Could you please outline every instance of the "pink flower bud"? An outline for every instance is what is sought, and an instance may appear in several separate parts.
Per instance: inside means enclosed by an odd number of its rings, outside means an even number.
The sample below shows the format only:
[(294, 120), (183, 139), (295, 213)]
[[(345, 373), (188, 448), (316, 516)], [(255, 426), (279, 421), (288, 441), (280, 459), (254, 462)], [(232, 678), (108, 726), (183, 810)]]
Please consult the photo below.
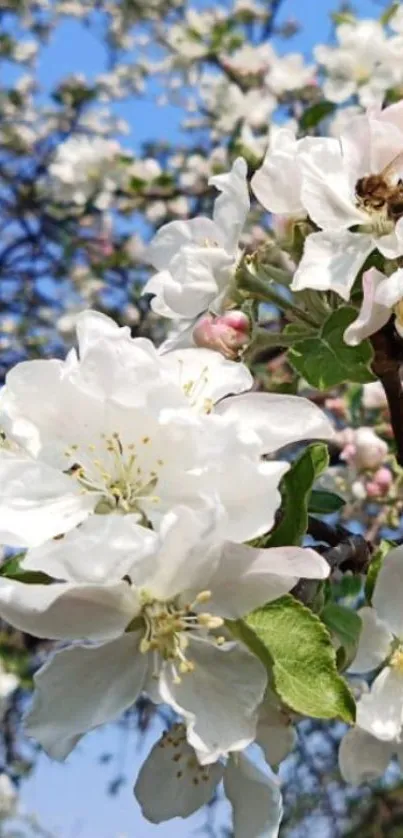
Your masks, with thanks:
[(340, 455), (340, 458), (348, 463), (354, 463), (356, 455), (356, 446), (352, 443), (348, 443), (343, 449)]
[(393, 481), (393, 476), (390, 470), (386, 467), (382, 467), (378, 469), (374, 475), (374, 480), (383, 491), (387, 490), (391, 485)]
[(250, 322), (248, 317), (241, 311), (229, 311), (220, 316), (215, 317), (211, 314), (207, 314), (200, 318), (193, 330), (193, 340), (197, 346), (211, 349), (219, 352), (225, 357), (231, 360), (237, 360), (241, 350), (249, 344), (250, 336)]
[(367, 496), (367, 497), (372, 498), (378, 497), (380, 493), (379, 486), (375, 481), (368, 481), (365, 485)]

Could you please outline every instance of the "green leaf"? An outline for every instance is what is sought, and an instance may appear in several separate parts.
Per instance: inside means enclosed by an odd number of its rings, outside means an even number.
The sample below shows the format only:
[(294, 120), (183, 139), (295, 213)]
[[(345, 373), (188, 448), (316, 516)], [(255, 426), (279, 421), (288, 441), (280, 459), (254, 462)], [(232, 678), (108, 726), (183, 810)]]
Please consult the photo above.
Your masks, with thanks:
[(266, 648), (273, 661), (273, 675), (275, 688), (282, 700), (296, 712), (315, 718), (336, 718), (348, 722), (354, 721), (355, 713), (355, 703), (346, 683), (336, 670), (336, 655), (328, 631), (318, 617), (290, 595), (286, 595), (260, 609), (253, 612), (246, 618), (246, 622)]
[(369, 341), (364, 341), (356, 347), (347, 346), (343, 339), (345, 330), (357, 316), (357, 311), (353, 307), (342, 306), (329, 316), (316, 336), (303, 339), (288, 350), (288, 359), (292, 365), (311, 386), (324, 390), (349, 381), (364, 383), (376, 380), (369, 368), (373, 355), (372, 349)]
[(329, 602), (325, 606), (321, 613), (321, 618), (334, 637), (340, 644), (344, 651), (343, 660), (343, 668), (347, 668), (351, 663), (356, 655), (362, 622), (360, 617), (356, 612), (337, 603)]
[(281, 483), (281, 491), (283, 500), (282, 507), (282, 516), (280, 521), (273, 532), (259, 540), (259, 546), (270, 547), (299, 544), (306, 532), (308, 521), (308, 507), (312, 486), (316, 479), (328, 467), (329, 457), (327, 447), (324, 443), (315, 443), (308, 446), (300, 456), (295, 460), (290, 469), (285, 475)]
[(345, 505), (345, 500), (335, 493), (323, 490), (313, 490), (311, 493), (308, 509), (310, 513), (325, 515), (337, 512)]
[(317, 127), (322, 120), (333, 113), (336, 108), (335, 104), (326, 100), (314, 104), (305, 110), (300, 120), (300, 127), (303, 131), (307, 131), (316, 127)]
[(54, 580), (46, 574), (38, 571), (25, 570), (20, 564), (25, 554), (18, 554), (8, 559), (0, 565), (0, 576), (29, 584), (51, 584)]
[(365, 583), (365, 596), (369, 604), (371, 604), (376, 581), (380, 570), (387, 555), (395, 545), (392, 543), (385, 540), (382, 540), (372, 557), (368, 570)]
[(235, 620), (237, 621), (226, 620), (225, 624), (235, 638), (247, 646), (254, 655), (259, 658), (266, 669), (269, 677), (269, 684), (273, 687), (273, 661), (267, 648), (257, 635), (245, 620)]

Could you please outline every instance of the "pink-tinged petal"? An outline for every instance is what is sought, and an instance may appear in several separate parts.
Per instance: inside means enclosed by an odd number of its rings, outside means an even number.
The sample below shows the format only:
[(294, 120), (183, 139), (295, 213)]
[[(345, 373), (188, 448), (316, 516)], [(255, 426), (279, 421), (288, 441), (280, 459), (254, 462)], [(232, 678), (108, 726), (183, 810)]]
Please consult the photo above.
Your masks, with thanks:
[(373, 604), (378, 616), (389, 630), (393, 634), (399, 639), (403, 639), (403, 610), (402, 606), (403, 598), (403, 546), (399, 546), (388, 553), (383, 563), (378, 575), (373, 596)]
[(0, 617), (23, 632), (42, 638), (68, 640), (87, 639), (100, 640), (109, 639), (120, 634), (138, 612), (139, 607), (135, 592), (124, 582), (115, 583), (108, 585), (79, 585), (60, 583), (46, 585), (40, 584), (28, 584), (3, 577), (0, 581)]
[(303, 397), (264, 393), (248, 393), (223, 400), (216, 406), (213, 413), (226, 417), (229, 421), (244, 423), (246, 427), (254, 431), (261, 441), (262, 453), (268, 454), (298, 441), (312, 439), (332, 439), (334, 435), (333, 427), (324, 412), (311, 402)]
[(374, 244), (370, 235), (344, 231), (332, 233), (319, 232), (309, 235), (305, 242), (303, 257), (294, 276), (291, 288), (295, 291), (311, 288), (317, 290), (332, 290), (336, 292), (345, 300), (349, 300), (351, 289), (358, 273), (368, 256), (374, 248)]
[(55, 759), (62, 760), (71, 752), (80, 737), (88, 731), (116, 719), (133, 704), (143, 688), (147, 667), (147, 656), (137, 652), (139, 637), (134, 633), (129, 633), (112, 642), (98, 646), (78, 646), (58, 652), (34, 677), (36, 687), (32, 709), (26, 718), (26, 732), (38, 741), (49, 755)]
[(212, 591), (211, 610), (225, 618), (236, 619), (243, 616), (259, 606), (276, 599), (291, 590), (300, 578), (326, 579), (329, 575), (329, 566), (323, 557), (313, 550), (299, 547), (285, 547), (262, 549), (226, 542), (223, 547), (219, 564), (215, 572), (209, 581), (209, 587)]
[(82, 494), (78, 485), (69, 477), (42, 462), (3, 453), (0, 459), (0, 541), (10, 546), (25, 547), (34, 547), (77, 526), (89, 516), (97, 501), (97, 493)]
[(224, 777), (224, 789), (233, 809), (234, 838), (278, 838), (283, 812), (282, 799), (279, 780), (265, 772), (244, 754), (229, 758)]
[(360, 674), (372, 671), (381, 665), (389, 655), (393, 637), (384, 624), (377, 615), (375, 609), (368, 607), (363, 607), (358, 611), (362, 624), (358, 647), (355, 658), (349, 668), (349, 672), (355, 674)]
[(395, 743), (381, 741), (358, 727), (349, 730), (342, 739), (339, 750), (339, 766), (342, 777), (349, 784), (358, 785), (372, 781), (383, 775), (386, 770), (394, 752)]
[(356, 320), (351, 323), (344, 333), (344, 341), (351, 346), (355, 346), (368, 337), (377, 331), (389, 320), (391, 313), (390, 308), (383, 304), (378, 298), (378, 292), (380, 289), (382, 295), (382, 287), (385, 282), (385, 275), (376, 269), (372, 268), (364, 273), (362, 282), (363, 286), (363, 299), (361, 309)]
[(162, 700), (185, 718), (188, 742), (196, 751), (201, 764), (211, 764), (232, 750), (243, 750), (255, 737), (258, 707), (263, 698), (267, 683), (267, 675), (260, 661), (245, 648), (231, 641), (219, 646), (190, 636), (187, 657), (194, 662), (195, 670), (184, 675), (178, 684), (169, 662), (165, 663), (160, 678), (160, 692)]
[(206, 766), (200, 766), (194, 750), (186, 741), (186, 729), (182, 724), (176, 724), (153, 746), (140, 771), (134, 789), (134, 793), (140, 805), (144, 817), (152, 823), (161, 823), (175, 817), (186, 818), (210, 801), (224, 773), (224, 765), (219, 762)]

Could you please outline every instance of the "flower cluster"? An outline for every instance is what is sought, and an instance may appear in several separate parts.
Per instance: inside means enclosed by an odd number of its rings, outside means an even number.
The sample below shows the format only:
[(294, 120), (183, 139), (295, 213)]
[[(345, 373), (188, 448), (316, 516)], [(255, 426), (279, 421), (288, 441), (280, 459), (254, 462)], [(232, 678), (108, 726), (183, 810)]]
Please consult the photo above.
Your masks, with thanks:
[[(280, 504), (279, 483), (290, 464), (274, 456), (277, 449), (300, 439), (330, 437), (333, 429), (323, 413), (310, 402), (296, 397), (247, 392), (253, 381), (246, 367), (208, 349), (185, 349), (159, 354), (148, 339), (131, 339), (129, 330), (92, 311), (78, 317), (78, 353), (71, 351), (65, 361), (45, 360), (24, 362), (10, 371), (0, 397), (0, 414), (5, 437), (0, 456), (2, 483), (0, 505), (1, 539), (6, 544), (27, 549), (20, 568), (45, 574), (44, 583), (28, 584), (8, 577), (0, 581), (0, 615), (14, 626), (35, 636), (76, 642), (60, 651), (36, 674), (36, 697), (26, 725), (51, 756), (64, 759), (85, 732), (116, 717), (144, 692), (155, 702), (168, 704), (183, 721), (178, 741), (173, 733), (167, 743), (184, 742), (184, 757), (204, 791), (185, 805), (199, 807), (219, 779), (221, 760), (246, 748), (255, 738), (267, 686), (266, 669), (245, 644), (233, 637), (227, 624), (292, 590), (299, 578), (325, 579), (329, 565), (316, 551), (295, 546), (264, 548), (245, 544), (271, 529)], [(253, 766), (232, 756), (226, 770), (226, 785), (235, 790), (239, 771), (253, 783), (263, 783)], [(266, 778), (264, 805), (271, 799), (276, 823), (282, 810), (279, 793)], [(187, 775), (180, 800), (192, 786)]]

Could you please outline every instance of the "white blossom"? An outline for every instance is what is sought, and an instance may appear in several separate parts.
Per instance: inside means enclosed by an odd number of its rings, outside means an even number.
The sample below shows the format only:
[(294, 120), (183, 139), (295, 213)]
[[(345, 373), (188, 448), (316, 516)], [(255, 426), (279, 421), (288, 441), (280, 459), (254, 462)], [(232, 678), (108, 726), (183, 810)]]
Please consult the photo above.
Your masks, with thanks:
[(319, 290), (333, 289), (344, 299), (349, 299), (351, 288), (358, 272), (371, 252), (377, 249), (387, 258), (393, 258), (403, 254), (403, 219), (390, 214), (386, 200), (360, 194), (362, 179), (371, 174), (380, 174), (388, 165), (393, 167), (389, 176), (394, 185), (399, 181), (401, 164), (392, 165), (403, 148), (403, 108), (400, 102), (374, 115), (362, 115), (354, 119), (338, 140), (330, 138), (306, 138), (300, 143), (298, 151), (298, 164), (301, 174), (301, 202), (310, 218), (322, 231), (310, 234), (306, 239), (303, 257), (295, 274), (291, 288), (297, 291), (307, 287)]
[[(40, 637), (68, 640), (86, 639), (87, 643), (60, 650), (35, 676), (36, 698), (28, 719), (28, 730), (54, 758), (65, 758), (83, 733), (116, 717), (134, 702), (141, 691), (147, 692), (154, 701), (168, 703), (185, 721), (188, 739), (202, 764), (212, 763), (231, 750), (242, 750), (255, 738), (258, 708), (263, 699), (267, 677), (263, 665), (247, 648), (230, 638), (224, 627), (224, 619), (234, 620), (290, 590), (300, 577), (326, 579), (330, 570), (325, 560), (313, 550), (296, 547), (260, 549), (223, 541), (225, 513), (216, 506), (208, 505), (195, 511), (182, 507), (173, 508), (163, 519), (159, 534), (149, 531), (142, 555), (138, 552), (138, 528), (131, 517), (104, 516), (101, 527), (94, 527), (92, 518), (77, 530), (28, 552), (22, 563), (24, 568), (45, 570), (61, 581), (50, 585), (29, 585), (9, 579), (0, 579), (0, 615), (15, 627)], [(68, 690), (69, 702), (62, 700)]]
[(350, 668), (351, 672), (359, 674), (380, 669), (374, 680), (368, 693), (363, 695), (357, 705), (357, 726), (369, 734), (384, 742), (400, 741), (403, 722), (403, 621), (401, 605), (403, 586), (403, 547), (398, 547), (391, 550), (385, 558), (377, 578), (372, 599), (373, 608), (365, 607), (359, 611), (362, 622), (362, 628), (356, 657)]
[[(178, 816), (185, 818), (210, 801), (218, 784), (223, 780), (225, 791), (233, 809), (235, 838), (242, 838), (247, 834), (249, 838), (277, 838), (282, 814), (281, 794), (278, 781), (258, 767), (246, 753), (229, 755), (226, 764), (220, 761), (209, 765), (199, 765), (195, 751), (188, 744), (183, 726), (179, 724), (174, 726), (155, 744), (139, 772), (134, 791), (144, 816), (153, 823), (159, 823)], [(155, 795), (156, 784), (160, 793)]]
[[(0, 537), (3, 543), (16, 546), (34, 546), (76, 527), (93, 514), (99, 523), (105, 514), (134, 515), (143, 535), (151, 524), (157, 528), (162, 515), (178, 502), (196, 508), (202, 498), (208, 497), (225, 506), (232, 540), (244, 541), (270, 530), (280, 499), (278, 485), (288, 466), (286, 462), (262, 459), (264, 455), (302, 438), (332, 437), (331, 423), (313, 403), (296, 397), (243, 392), (252, 386), (252, 376), (246, 367), (226, 359), (213, 350), (192, 349), (159, 355), (149, 340), (131, 338), (128, 327), (118, 328), (111, 319), (91, 311), (77, 316), (79, 358), (73, 350), (64, 361), (46, 360), (23, 362), (10, 371), (0, 397), (0, 421), (14, 449), (3, 448), (0, 453)], [(230, 393), (242, 395), (225, 398)]]
[(399, 70), (381, 24), (373, 19), (341, 23), (336, 29), (337, 46), (318, 45), (314, 49), (315, 59), (327, 70), (323, 86), (324, 96), (332, 102), (341, 103), (357, 95), (360, 103), (365, 106), (379, 103), (383, 98), (385, 91), (393, 86), (399, 79)]
[(119, 163), (118, 157), (122, 152), (117, 142), (99, 137), (90, 137), (82, 135), (71, 137), (57, 147), (55, 156), (49, 167), (50, 186), (55, 199), (62, 202), (72, 202), (79, 205), (83, 205), (90, 199), (94, 199), (97, 206), (101, 209), (105, 209), (117, 188), (127, 176), (126, 168)]
[(232, 166), (231, 173), (213, 176), (209, 180), (221, 193), (214, 203), (213, 219), (200, 217), (187, 221), (175, 221), (161, 227), (147, 250), (148, 259), (158, 271), (146, 284), (144, 293), (153, 293), (152, 309), (163, 316), (174, 318), (193, 319), (209, 308), (218, 313), (232, 281), (240, 254), (239, 241), (250, 205), (246, 175), (246, 162), (239, 157)]

